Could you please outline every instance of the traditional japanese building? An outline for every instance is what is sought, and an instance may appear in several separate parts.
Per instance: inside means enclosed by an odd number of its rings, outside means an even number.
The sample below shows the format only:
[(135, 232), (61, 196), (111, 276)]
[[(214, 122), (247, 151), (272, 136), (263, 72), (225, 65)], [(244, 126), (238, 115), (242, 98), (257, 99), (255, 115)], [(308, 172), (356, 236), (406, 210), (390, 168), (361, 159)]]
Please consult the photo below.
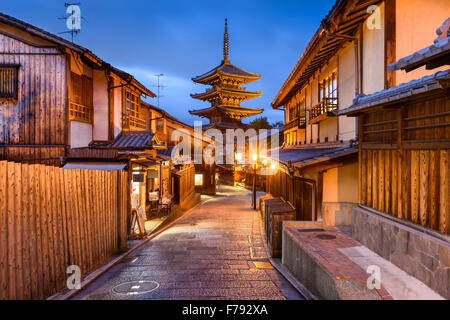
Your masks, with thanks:
[(225, 22), (224, 47), (224, 58), (221, 64), (210, 71), (202, 75), (192, 79), (194, 82), (212, 86), (203, 93), (195, 94), (190, 94), (194, 98), (212, 103), (210, 107), (202, 109), (189, 111), (191, 114), (210, 119), (210, 123), (203, 129), (216, 128), (223, 132), (227, 129), (244, 128), (247, 126), (241, 122), (243, 118), (253, 116), (262, 113), (264, 109), (250, 108), (240, 106), (240, 103), (260, 96), (263, 92), (252, 92), (241, 86), (257, 80), (262, 76), (257, 74), (248, 72), (232, 65), (229, 59), (229, 44), (227, 24), (227, 18)]

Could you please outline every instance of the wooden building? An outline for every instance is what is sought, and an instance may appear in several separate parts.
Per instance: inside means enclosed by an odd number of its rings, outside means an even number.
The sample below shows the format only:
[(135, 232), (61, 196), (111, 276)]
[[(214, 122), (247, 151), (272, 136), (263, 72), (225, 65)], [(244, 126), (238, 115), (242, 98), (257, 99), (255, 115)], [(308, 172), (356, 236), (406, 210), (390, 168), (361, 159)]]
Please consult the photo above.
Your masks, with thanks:
[[(438, 37), (432, 45), (413, 53), (389, 65), (388, 72), (401, 74), (421, 70), (432, 74), (371, 94), (358, 96), (350, 107), (339, 113), (359, 119), (359, 207), (354, 210), (352, 224), (357, 240), (414, 276), (448, 299), (450, 298), (450, 280), (448, 276), (450, 247), (450, 190), (449, 186), (450, 174), (450, 69), (450, 19), (447, 19), (444, 25), (438, 29)], [(443, 68), (447, 70), (436, 71)]]
[[(371, 1), (365, 0), (338, 0), (323, 21), (271, 105), (276, 109), (283, 109), (285, 114), (284, 135), (284, 146), (280, 150), (280, 172), (281, 178), (269, 177), (268, 188), (270, 192), (290, 199), (306, 210), (298, 209), (298, 220), (319, 219), (330, 225), (347, 225), (351, 223), (352, 209), (358, 205), (358, 128), (361, 128), (357, 119), (344, 116), (338, 112), (353, 104), (354, 98), (361, 94), (370, 94), (397, 84), (401, 81), (411, 79), (409, 75), (388, 72), (388, 66), (412, 44), (417, 50), (434, 32), (435, 26), (430, 20), (437, 21), (444, 20), (449, 10), (447, 1), (434, 0), (432, 4), (425, 1), (414, 0), (409, 2), (400, 0)], [(305, 187), (299, 189), (291, 186), (300, 179)], [(429, 19), (420, 18), (420, 12), (426, 10)], [(427, 70), (420, 70), (415, 74), (428, 75)], [(289, 181), (287, 187), (279, 185), (283, 181)], [(307, 206), (302, 205), (302, 198), (307, 199)], [(303, 198), (300, 190), (307, 190)]]
[[(95, 55), (89, 50), (29, 24), (4, 14), (0, 15), (0, 159), (26, 163), (37, 163), (71, 168), (107, 170), (125, 170), (129, 172), (130, 210), (141, 207), (148, 211), (155, 192), (158, 192), (158, 204), (171, 203), (176, 199), (181, 202), (194, 194), (194, 168), (184, 168), (176, 174), (172, 172), (173, 166), (171, 160), (158, 155), (158, 151), (166, 149), (169, 143), (167, 130), (172, 125), (153, 120), (154, 107), (142, 101), (147, 97), (157, 96), (129, 74), (111, 65)], [(174, 180), (178, 181), (178, 195), (174, 195)], [(170, 118), (175, 123), (175, 118), (166, 115), (165, 119)], [(186, 126), (180, 122), (176, 123), (180, 126)]]
[[(201, 151), (213, 140), (207, 136), (195, 131), (193, 127), (179, 120), (164, 110), (143, 101), (142, 100), (142, 105), (149, 110), (149, 125), (152, 131), (156, 133), (157, 138), (168, 147), (166, 150), (158, 150), (158, 155), (167, 160), (171, 160), (174, 147), (179, 141), (173, 140), (173, 135), (176, 130), (184, 130), (189, 136), (191, 140), (191, 161), (194, 157), (196, 151), (194, 146), (197, 142), (201, 147)], [(194, 179), (195, 191), (199, 193), (213, 195), (216, 191), (216, 183), (215, 174), (216, 168), (215, 164), (208, 164), (204, 163), (199, 164), (195, 164), (195, 170)], [(178, 182), (174, 181), (174, 192), (176, 193)], [(176, 170), (180, 170), (180, 168), (185, 168), (186, 166), (179, 165)]]
[(142, 95), (152, 97), (156, 96), (127, 73), (111, 66), (87, 49), (33, 26), (9, 16), (0, 13), (0, 41), (1, 45), (0, 68), (6, 92), (2, 92), (0, 107), (0, 159), (33, 163), (44, 163), (58, 166), (62, 165), (70, 154), (70, 149), (88, 148), (91, 141), (113, 141), (124, 130), (147, 130), (146, 118), (141, 114), (140, 101)]

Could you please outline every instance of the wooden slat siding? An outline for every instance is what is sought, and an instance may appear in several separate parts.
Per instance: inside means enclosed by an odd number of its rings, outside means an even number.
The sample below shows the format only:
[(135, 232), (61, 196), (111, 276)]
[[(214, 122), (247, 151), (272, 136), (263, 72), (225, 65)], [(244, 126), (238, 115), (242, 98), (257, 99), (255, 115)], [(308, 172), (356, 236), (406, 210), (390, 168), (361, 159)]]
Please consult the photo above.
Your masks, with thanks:
[(450, 233), (450, 206), (449, 202), (450, 196), (450, 190), (449, 183), (450, 171), (449, 164), (450, 166), (449, 155), (449, 150), (440, 150), (440, 172), (441, 170), (440, 179), (440, 196), (439, 219), (439, 230), (448, 234)]
[(23, 207), (22, 198), (25, 196), (22, 192), (22, 166), (17, 163), (14, 164), (15, 176), (15, 181), (14, 185), (15, 189), (15, 195), (14, 199), (15, 205), (15, 212), (14, 210), (16, 224), (13, 227), (15, 235), (16, 243), (15, 241), (16, 253), (16, 265), (15, 269), (16, 275), (16, 287), (17, 297), (25, 298), (28, 295), (25, 293), (24, 280), (23, 260), (24, 234)]
[(398, 160), (398, 151), (396, 150), (392, 150), (390, 159), (391, 169), (391, 197), (390, 210), (394, 215), (398, 217), (398, 208), (396, 204), (398, 203), (397, 198), (398, 200), (398, 166), (397, 168)]
[(16, 224), (15, 213), (15, 177), (16, 171), (14, 167), (14, 163), (8, 163), (8, 179), (7, 177), (8, 183), (8, 203), (7, 201), (8, 207), (7, 211), (8, 223), (8, 239), (7, 243), (8, 261), (8, 270), (9, 290), (8, 299), (17, 299), (16, 288), (17, 281), (16, 280), (16, 256), (15, 252), (16, 248), (15, 243), (15, 232), (14, 228)]
[(83, 273), (87, 272), (88, 268), (87, 257), (86, 236), (85, 231), (85, 227), (84, 216), (85, 218), (84, 208), (85, 204), (82, 191), (81, 174), (81, 169), (75, 169), (76, 182), (77, 188), (77, 201), (78, 213), (77, 217), (78, 221), (78, 228), (80, 236), (80, 248), (81, 252), (80, 259), (80, 265)]
[(36, 210), (35, 219), (36, 243), (35, 241), (36, 255), (36, 266), (34, 270), (37, 275), (38, 279), (37, 285), (38, 287), (37, 298), (42, 298), (45, 296), (44, 273), (43, 238), (42, 234), (41, 217), (42, 208), (41, 193), (41, 184), (43, 184), (41, 177), (41, 165), (32, 165), (34, 181), (35, 191), (33, 196)]
[(53, 275), (52, 282), (52, 289), (51, 294), (56, 293), (58, 286), (58, 273), (59, 257), (57, 228), (56, 209), (57, 211), (56, 203), (56, 199), (57, 199), (55, 194), (56, 190), (55, 172), (56, 168), (54, 167), (47, 167), (48, 177), (49, 175), (49, 181), (46, 185), (48, 186), (48, 204), (49, 202), (48, 210), (49, 222), (48, 220), (49, 233), (50, 237), (49, 242), (51, 250), (50, 255), (52, 266), (52, 271)]
[(78, 238), (76, 224), (76, 197), (74, 185), (74, 177), (73, 179), (74, 174), (73, 170), (65, 170), (65, 183), (67, 186), (67, 195), (70, 195), (67, 200), (68, 202), (68, 213), (69, 233), (70, 235), (69, 240), (70, 256), (69, 254), (70, 261), (70, 265), (79, 265), (78, 252)]
[(419, 178), (420, 183), (419, 212), (419, 216), (420, 224), (424, 226), (429, 226), (429, 189), (431, 184), (429, 180), (430, 158), (430, 151), (425, 150), (421, 150), (420, 153), (420, 180)]
[[(93, 197), (93, 206), (92, 204), (93, 210), (92, 209), (93, 215), (93, 224), (96, 231), (97, 229), (97, 233), (99, 232), (100, 228), (99, 218), (100, 214), (99, 206), (98, 204), (99, 200), (98, 193), (98, 189), (95, 194), (95, 197)], [(95, 237), (96, 257), (98, 258), (96, 259), (97, 263), (102, 260), (101, 253), (101, 242), (100, 238), (97, 234)], [(93, 190), (95, 190), (94, 186), (98, 186), (97, 181), (97, 171), (91, 171), (90, 177), (92, 185), (93, 185)]]
[[(64, 55), (25, 55), (0, 55), (0, 63), (15, 63), (20, 65), (18, 86), (19, 90), (18, 99), (3, 102), (5, 107), (0, 113), (0, 144), (8, 144), (12, 145), (21, 144), (29, 145), (36, 144), (50, 144), (57, 141), (65, 141), (65, 124), (58, 114), (64, 114), (65, 103), (59, 103), (55, 101), (64, 101), (65, 91), (65, 77), (57, 70), (65, 70), (66, 63)], [(57, 53), (57, 48), (37, 48), (19, 40), (14, 39), (2, 34), (0, 40), (2, 51), (33, 53), (48, 52)], [(2, 158), (15, 161), (21, 161), (41, 155), (39, 150), (24, 148), (7, 148)], [(52, 160), (38, 160), (38, 162), (56, 162), (56, 158)]]
[(360, 186), (361, 190), (360, 195), (360, 199), (361, 203), (367, 205), (367, 187), (368, 189), (367, 182), (367, 174), (366, 170), (367, 166), (367, 151), (365, 151), (360, 148), (360, 156), (361, 162), (359, 166), (359, 168)]
[(412, 199), (412, 176), (413, 172), (411, 156), (411, 151), (403, 150), (402, 165), (402, 195), (401, 193), (402, 201), (402, 217), (409, 220), (413, 221), (412, 218), (412, 203), (411, 205)]
[(86, 209), (85, 213), (86, 219), (86, 230), (88, 238), (89, 256), (88, 254), (89, 264), (89, 270), (96, 264), (93, 260), (94, 254), (93, 250), (95, 249), (93, 244), (94, 240), (93, 238), (94, 236), (92, 228), (92, 213), (90, 209), (91, 205), (91, 196), (93, 192), (90, 185), (89, 179), (90, 173), (89, 169), (82, 177), (83, 179), (85, 198), (85, 205)]
[[(119, 250), (120, 241), (126, 247), (126, 227), (120, 230), (119, 221), (125, 227), (128, 210), (128, 174), (124, 172), (103, 172), (84, 170), (68, 170), (40, 165), (30, 165), (6, 162), (0, 162), (0, 192), (6, 196), (0, 198), (0, 299), (42, 299), (65, 287), (67, 276), (65, 272), (68, 265), (73, 264), (78, 265), (85, 274), (106, 260), (98, 258), (99, 254), (106, 258)], [(104, 216), (98, 214), (91, 204), (97, 197), (92, 190), (103, 194), (103, 203), (98, 202)], [(103, 247), (96, 252), (94, 238), (102, 238)], [(92, 221), (99, 217), (103, 219), (98, 225), (103, 227), (102, 234)], [(97, 182), (89, 177), (98, 177)]]
[(379, 172), (378, 163), (378, 150), (373, 150), (372, 155), (372, 185), (373, 183), (372, 192), (372, 196), (373, 206), (377, 209), (379, 208), (378, 195), (378, 189), (379, 177), (378, 170)]
[(0, 161), (0, 194), (4, 195), (0, 201), (0, 300), (4, 300), (8, 298), (8, 282), (8, 267), (9, 269), (8, 260), (8, 248), (9, 250), (8, 241), (8, 205), (8, 172), (7, 170), (8, 166), (6, 161)]
[(67, 251), (68, 255), (67, 259), (67, 265), (73, 265), (74, 263), (75, 248), (74, 231), (74, 222), (73, 224), (74, 216), (73, 210), (74, 208), (73, 199), (73, 195), (71, 187), (71, 170), (63, 170), (64, 187), (64, 191), (66, 199), (65, 201), (66, 205), (66, 217), (67, 247)]
[(372, 159), (373, 151), (371, 150), (367, 150), (366, 152), (368, 156), (367, 159), (367, 167), (366, 171), (367, 179), (367, 204), (368, 206), (372, 206), (373, 205), (372, 196), (372, 188), (373, 184), (372, 173)]
[(420, 165), (419, 151), (415, 150), (410, 150), (411, 158), (411, 213), (411, 218), (413, 222), (418, 223), (419, 221), (419, 194), (420, 182), (419, 178), (421, 173), (419, 172), (420, 168), (419, 163)]
[(57, 228), (58, 242), (59, 262), (57, 271), (58, 273), (58, 288), (64, 285), (66, 278), (65, 272), (68, 266), (67, 259), (67, 254), (66, 250), (67, 244), (65, 220), (65, 201), (63, 201), (64, 195), (63, 191), (64, 187), (62, 175), (62, 170), (55, 168), (56, 193), (55, 200), (57, 204)]
[(54, 245), (53, 224), (52, 209), (51, 200), (53, 195), (52, 182), (49, 165), (43, 167), (44, 174), (46, 178), (46, 182), (44, 186), (45, 190), (45, 196), (44, 200), (45, 204), (45, 209), (42, 213), (45, 217), (45, 222), (44, 226), (46, 235), (45, 239), (47, 247), (47, 257), (49, 280), (49, 292), (53, 292), (55, 285), (55, 273), (56, 275), (55, 266), (54, 256), (55, 254), (54, 249)]
[(110, 188), (109, 181), (109, 172), (107, 171), (103, 171), (104, 178), (106, 189), (104, 202), (105, 208), (105, 222), (106, 230), (105, 237), (107, 242), (106, 253), (110, 255), (111, 249), (110, 236), (110, 232), (111, 224), (110, 226), (111, 221), (110, 216), (111, 211), (110, 208), (110, 195), (111, 193), (106, 191)]
[(403, 201), (402, 192), (404, 192), (404, 187), (408, 187), (402, 184), (403, 178), (403, 158), (405, 157), (404, 152), (403, 150), (398, 150), (397, 153), (398, 154), (397, 161), (397, 198), (396, 200), (397, 204), (397, 208), (398, 214), (396, 215), (400, 218), (404, 218), (403, 211)]
[(378, 209), (382, 211), (385, 211), (384, 202), (384, 192), (385, 188), (384, 173), (384, 156), (385, 150), (381, 150), (379, 151), (378, 152), (378, 157), (377, 161), (378, 167), (378, 191), (376, 191), (378, 195)]
[(23, 283), (24, 281), (23, 293), (24, 299), (30, 300), (32, 296), (32, 287), (31, 289), (32, 281), (32, 275), (33, 271), (30, 266), (33, 266), (31, 259), (31, 247), (26, 242), (31, 241), (32, 235), (31, 226), (31, 220), (30, 195), (32, 188), (30, 181), (30, 172), (29, 165), (21, 165), (22, 172), (21, 191), (22, 197), (22, 207), (20, 212), (21, 218), (23, 224), (21, 232), (22, 238), (22, 257)]
[[(101, 246), (101, 250), (102, 260), (105, 259), (105, 249), (106, 245), (105, 236), (105, 231), (104, 210), (104, 196), (103, 187), (99, 192), (98, 197), (99, 195), (99, 218), (100, 228)], [(104, 185), (103, 175), (103, 171), (97, 171), (98, 183), (98, 185)]]
[(391, 165), (391, 150), (384, 150), (384, 167), (385, 171), (384, 176), (384, 181), (385, 189), (381, 191), (383, 192), (384, 190), (384, 211), (388, 212), (392, 212), (391, 207), (391, 194), (392, 190), (391, 183), (392, 176)]
[(434, 229), (438, 229), (439, 225), (438, 226), (439, 206), (439, 182), (440, 178), (439, 157), (439, 150), (430, 150), (430, 170), (429, 174), (430, 192), (429, 215), (429, 227)]
[(87, 232), (87, 220), (86, 193), (84, 181), (80, 171), (79, 173), (77, 169), (77, 180), (80, 198), (80, 230), (82, 234), (82, 240), (83, 260), (83, 264), (86, 268), (86, 270), (90, 270), (89, 255), (89, 249), (90, 251), (89, 242), (89, 236)]

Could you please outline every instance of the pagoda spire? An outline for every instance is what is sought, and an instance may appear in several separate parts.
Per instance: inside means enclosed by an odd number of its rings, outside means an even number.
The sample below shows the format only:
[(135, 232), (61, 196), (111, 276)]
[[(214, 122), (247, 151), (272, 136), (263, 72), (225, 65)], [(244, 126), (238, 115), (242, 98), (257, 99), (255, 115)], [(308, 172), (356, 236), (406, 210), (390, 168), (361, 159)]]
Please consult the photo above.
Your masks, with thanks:
[(228, 54), (229, 56), (229, 47), (228, 30), (228, 26), (227, 19), (225, 19), (225, 25), (224, 42), (223, 52), (224, 54), (224, 58), (223, 62), (226, 64), (229, 63)]

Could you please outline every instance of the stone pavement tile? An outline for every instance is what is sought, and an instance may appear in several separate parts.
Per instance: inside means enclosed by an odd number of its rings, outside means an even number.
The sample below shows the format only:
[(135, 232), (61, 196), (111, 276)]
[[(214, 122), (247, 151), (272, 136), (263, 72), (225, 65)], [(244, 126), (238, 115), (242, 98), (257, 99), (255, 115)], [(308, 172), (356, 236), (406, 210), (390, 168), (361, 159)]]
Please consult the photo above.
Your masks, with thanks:
[(249, 295), (258, 296), (267, 296), (272, 295), (277, 296), (275, 295), (280, 295), (280, 291), (276, 288), (229, 288), (229, 293), (230, 295), (239, 296), (251, 296)]
[[(247, 190), (230, 187), (220, 187), (227, 196), (211, 197), (211, 200), (200, 205), (179, 222), (159, 235), (130, 256), (138, 259), (114, 267), (88, 287), (84, 294), (79, 294), (76, 298), (113, 299), (184, 299), (188, 300), (203, 299), (232, 299), (259, 300), (263, 299), (278, 300), (288, 298), (296, 299), (291, 286), (274, 270), (256, 269), (252, 261), (266, 261), (268, 256), (264, 249), (264, 239), (260, 232), (260, 216), (242, 204), (250, 201), (251, 194)], [(110, 291), (117, 284), (135, 280), (149, 280), (158, 282), (160, 287), (149, 293), (128, 296), (114, 294)], [(253, 248), (253, 255), (263, 259), (251, 260), (249, 247)]]
[(234, 269), (242, 269), (247, 270), (249, 269), (249, 265), (248, 267), (247, 262), (245, 265), (241, 264), (231, 264), (230, 263), (229, 268)]
[(263, 288), (278, 289), (278, 287), (271, 281), (266, 281), (262, 280), (264, 281), (251, 281), (250, 283), (252, 287), (259, 288)]
[(151, 300), (172, 299), (175, 295), (175, 290), (177, 289), (163, 289), (159, 288), (149, 293), (139, 294), (140, 295), (135, 295), (135, 299), (150, 300)]
[(252, 283), (249, 281), (237, 281), (231, 280), (233, 281), (204, 281), (200, 282), (202, 288), (223, 288), (242, 287), (252, 287)]
[(176, 282), (160, 282), (160, 284), (161, 288), (166, 289), (189, 289), (200, 288), (202, 287), (202, 283), (201, 282), (187, 281), (178, 281)]
[(175, 295), (178, 296), (191, 296), (208, 297), (212, 297), (217, 296), (215, 297), (223, 296), (227, 296), (228, 292), (227, 289), (207, 288), (201, 288), (199, 289), (176, 289), (175, 291)]

